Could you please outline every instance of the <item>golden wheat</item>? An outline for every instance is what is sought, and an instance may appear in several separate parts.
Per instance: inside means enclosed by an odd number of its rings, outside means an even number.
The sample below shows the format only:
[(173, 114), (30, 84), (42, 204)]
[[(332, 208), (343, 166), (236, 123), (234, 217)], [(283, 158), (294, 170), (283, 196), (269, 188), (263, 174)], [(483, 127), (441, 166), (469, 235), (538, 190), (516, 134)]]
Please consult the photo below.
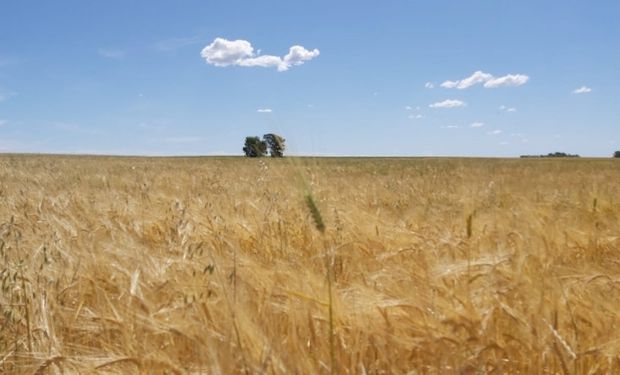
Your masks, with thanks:
[[(0, 161), (0, 373), (325, 373), (336, 370), (342, 373), (620, 373), (620, 164), (613, 160), (368, 159), (301, 159), (297, 160), (225, 158), (126, 158), (1, 155)], [(312, 195), (300, 187), (299, 174)]]

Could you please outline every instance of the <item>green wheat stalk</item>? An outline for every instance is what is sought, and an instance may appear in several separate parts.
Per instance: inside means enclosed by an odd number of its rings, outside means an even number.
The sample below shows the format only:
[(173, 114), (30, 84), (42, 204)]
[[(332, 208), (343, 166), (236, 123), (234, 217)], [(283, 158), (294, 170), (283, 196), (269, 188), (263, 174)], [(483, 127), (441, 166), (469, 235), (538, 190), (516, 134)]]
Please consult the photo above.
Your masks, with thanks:
[(315, 202), (311, 193), (307, 193), (305, 197), (306, 203), (315, 224), (315, 227), (322, 233), (324, 233), (326, 228), (320, 212)]
[[(328, 287), (328, 303), (329, 325), (330, 365), (330, 373), (335, 373), (335, 366), (334, 333), (333, 310), (333, 296), (332, 289), (333, 281), (331, 256), (327, 253), (327, 245), (325, 248), (326, 276)], [(316, 229), (324, 235), (326, 227), (320, 211), (317, 206), (311, 193), (307, 192), (305, 196), (306, 203), (314, 222)]]

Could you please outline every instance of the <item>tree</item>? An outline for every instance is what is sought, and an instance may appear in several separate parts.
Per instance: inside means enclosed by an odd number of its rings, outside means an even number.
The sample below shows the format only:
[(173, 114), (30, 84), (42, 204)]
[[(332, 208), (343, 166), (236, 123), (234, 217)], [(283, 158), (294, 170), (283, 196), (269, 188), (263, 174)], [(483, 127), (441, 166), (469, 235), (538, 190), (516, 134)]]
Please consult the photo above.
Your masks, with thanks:
[(283, 157), (284, 152), (285, 148), (285, 139), (277, 134), (270, 133), (263, 135), (264, 142), (266, 142), (270, 153), (271, 157)]
[(615, 151), (614, 154), (614, 158), (620, 158), (620, 151)]
[(267, 151), (267, 143), (256, 136), (249, 136), (245, 138), (245, 143), (243, 149), (245, 156), (250, 157), (261, 157), (265, 155)]

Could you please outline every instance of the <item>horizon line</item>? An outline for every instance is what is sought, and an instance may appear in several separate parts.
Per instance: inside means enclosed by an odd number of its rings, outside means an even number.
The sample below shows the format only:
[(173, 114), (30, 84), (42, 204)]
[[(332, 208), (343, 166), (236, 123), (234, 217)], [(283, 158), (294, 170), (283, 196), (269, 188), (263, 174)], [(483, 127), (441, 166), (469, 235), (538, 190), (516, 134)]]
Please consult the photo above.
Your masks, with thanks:
[[(509, 156), (460, 155), (344, 155), (322, 154), (294, 154), (292, 155), (286, 155), (282, 158), (369, 158), (374, 158), (378, 159), (385, 158), (395, 159), (416, 158), (449, 158), (472, 159), (535, 159), (539, 158), (544, 159), (552, 158), (579, 159), (614, 159), (613, 153), (611, 156), (588, 156), (576, 155), (579, 157), (547, 157), (547, 154), (528, 154)], [(189, 154), (185, 155), (179, 154), (119, 154), (91, 153), (33, 152), (4, 152), (0, 151), (0, 157), (5, 156), (40, 156), (63, 157), (100, 157), (123, 158), (216, 158), (220, 157), (231, 158), (266, 159), (281, 159), (272, 157), (268, 155), (260, 157), (248, 157), (242, 154)]]

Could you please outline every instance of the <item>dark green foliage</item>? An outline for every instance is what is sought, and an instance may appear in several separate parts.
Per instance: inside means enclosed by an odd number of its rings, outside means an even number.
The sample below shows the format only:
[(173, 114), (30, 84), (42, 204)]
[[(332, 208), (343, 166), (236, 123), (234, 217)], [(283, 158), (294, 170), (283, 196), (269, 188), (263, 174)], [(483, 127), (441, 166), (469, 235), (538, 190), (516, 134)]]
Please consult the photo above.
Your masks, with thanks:
[(576, 158), (581, 157), (577, 154), (569, 154), (562, 152), (556, 152), (554, 153), (549, 153), (546, 155), (521, 155), (521, 158), (558, 158), (556, 157), (565, 158)]
[(545, 156), (548, 157), (579, 157), (579, 155), (575, 154), (569, 154), (562, 152), (556, 152), (554, 153), (550, 153)]
[(310, 212), (315, 224), (315, 226), (322, 234), (325, 230), (325, 225), (322, 218), (320, 211), (316, 205), (312, 196), (309, 192), (305, 197), (306, 199), (306, 204)]
[(620, 151), (615, 151), (614, 154), (614, 158), (620, 158)]
[(265, 155), (267, 151), (267, 143), (256, 136), (250, 136), (245, 138), (245, 143), (243, 149), (245, 156), (250, 157), (261, 157)]
[(270, 133), (263, 135), (264, 142), (266, 142), (268, 146), (271, 157), (282, 157), (285, 149), (285, 139), (277, 134)]

